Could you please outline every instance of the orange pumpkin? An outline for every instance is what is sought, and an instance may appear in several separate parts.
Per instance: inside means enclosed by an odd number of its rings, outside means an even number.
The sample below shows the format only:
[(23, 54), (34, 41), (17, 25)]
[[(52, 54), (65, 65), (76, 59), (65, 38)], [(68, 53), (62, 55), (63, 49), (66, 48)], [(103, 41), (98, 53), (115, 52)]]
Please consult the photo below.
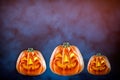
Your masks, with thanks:
[(84, 64), (82, 56), (79, 50), (76, 46), (72, 45), (71, 46), (68, 42), (64, 42), (66, 43), (63, 43), (63, 45), (60, 45), (55, 48), (51, 56), (50, 61), (50, 68), (52, 72), (57, 74), (60, 75), (66, 76), (73, 75), (80, 73), (83, 69), (84, 68)]
[(105, 75), (109, 73), (111, 69), (111, 67), (107, 57), (103, 55), (99, 54), (95, 55), (93, 55), (90, 59), (88, 63), (87, 69), (90, 74), (97, 75)]
[(16, 64), (16, 68), (19, 73), (24, 75), (33, 76), (39, 75), (43, 73), (46, 69), (46, 64), (44, 59), (40, 51), (34, 50), (32, 49), (34, 48), (28, 48), (28, 50), (25, 50), (21, 52), (19, 56)]

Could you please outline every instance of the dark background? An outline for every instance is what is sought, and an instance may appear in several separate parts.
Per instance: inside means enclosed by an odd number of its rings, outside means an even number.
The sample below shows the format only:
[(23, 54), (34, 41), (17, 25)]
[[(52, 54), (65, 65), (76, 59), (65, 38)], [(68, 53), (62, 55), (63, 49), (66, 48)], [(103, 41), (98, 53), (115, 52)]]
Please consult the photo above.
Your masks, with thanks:
[[(93, 1), (87, 0), (82, 1), (80, 0), (0, 0), (0, 80), (115, 80), (115, 78), (119, 78), (119, 67), (120, 61), (118, 57), (120, 56), (120, 28), (119, 30), (120, 24), (120, 1), (118, 0), (91, 0)], [(85, 66), (84, 70), (81, 73), (77, 75), (63, 77), (65, 76), (59, 76), (51, 72), (50, 68), (49, 67), (49, 60), (53, 50), (57, 46), (63, 43), (65, 41), (69, 41), (71, 45), (76, 45), (80, 50), (84, 60)], [(20, 74), (16, 71), (16, 62), (20, 52), (30, 47), (41, 51), (44, 57), (47, 64), (47, 68), (46, 72), (41, 75), (32, 77), (26, 76), (24, 76)], [(98, 52), (102, 53), (104, 55), (109, 59), (111, 66), (111, 71), (108, 75), (100, 76), (94, 76), (88, 73), (87, 70), (87, 64), (89, 60), (90, 57)]]

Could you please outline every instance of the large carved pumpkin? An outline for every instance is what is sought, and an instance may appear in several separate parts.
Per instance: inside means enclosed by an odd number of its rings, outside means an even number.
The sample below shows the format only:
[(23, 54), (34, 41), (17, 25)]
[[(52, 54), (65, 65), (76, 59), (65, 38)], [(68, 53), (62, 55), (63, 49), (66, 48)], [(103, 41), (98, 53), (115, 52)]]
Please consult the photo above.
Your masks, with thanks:
[(79, 50), (76, 46), (72, 45), (71, 46), (68, 42), (64, 42), (66, 43), (63, 43), (63, 45), (60, 45), (55, 48), (51, 56), (50, 61), (50, 68), (52, 72), (57, 74), (60, 75), (66, 76), (78, 74), (79, 73), (83, 70), (84, 66), (83, 58)]
[(97, 75), (105, 75), (109, 73), (111, 69), (111, 67), (107, 57), (103, 55), (99, 54), (95, 55), (93, 55), (90, 59), (88, 63), (87, 69), (90, 74)]
[(25, 50), (21, 52), (19, 56), (16, 64), (16, 68), (19, 73), (24, 75), (33, 76), (42, 74), (46, 69), (46, 64), (44, 59), (40, 51), (34, 50), (32, 49), (34, 48), (28, 48), (28, 50)]

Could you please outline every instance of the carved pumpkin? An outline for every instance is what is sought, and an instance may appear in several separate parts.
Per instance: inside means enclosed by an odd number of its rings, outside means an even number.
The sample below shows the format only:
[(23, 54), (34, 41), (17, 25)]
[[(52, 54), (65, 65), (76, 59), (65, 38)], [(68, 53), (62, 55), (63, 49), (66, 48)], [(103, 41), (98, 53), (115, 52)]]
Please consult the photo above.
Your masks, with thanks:
[(76, 46), (72, 45), (71, 46), (68, 42), (64, 42), (66, 43), (63, 43), (63, 45), (60, 45), (55, 48), (51, 56), (50, 61), (50, 68), (52, 72), (57, 74), (60, 75), (66, 76), (73, 75), (80, 73), (83, 69), (84, 68), (84, 64), (82, 56), (79, 50)]
[(22, 51), (18, 58), (16, 65), (16, 68), (19, 73), (24, 75), (33, 76), (42, 74), (46, 69), (46, 64), (44, 59), (41, 53), (42, 52), (36, 51), (38, 50), (33, 50), (33, 48), (28, 48), (28, 50), (26, 50)]
[(103, 55), (99, 54), (95, 55), (93, 55), (90, 59), (88, 63), (87, 69), (90, 74), (97, 75), (105, 75), (109, 73), (111, 69), (111, 67), (107, 57)]

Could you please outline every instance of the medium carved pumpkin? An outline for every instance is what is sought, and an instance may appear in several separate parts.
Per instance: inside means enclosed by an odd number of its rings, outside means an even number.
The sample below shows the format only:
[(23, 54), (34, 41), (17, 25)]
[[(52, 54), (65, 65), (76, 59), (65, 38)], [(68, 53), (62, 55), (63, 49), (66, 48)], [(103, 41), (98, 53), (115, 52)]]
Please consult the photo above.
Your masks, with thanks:
[(19, 73), (24, 75), (33, 76), (39, 75), (43, 73), (46, 69), (46, 64), (44, 59), (40, 51), (34, 50), (32, 49), (34, 48), (28, 48), (28, 50), (25, 50), (21, 52), (19, 56), (16, 64), (16, 68)]
[(93, 55), (90, 59), (88, 63), (87, 69), (90, 74), (97, 75), (105, 75), (109, 73), (111, 69), (111, 67), (107, 57), (103, 55), (99, 54), (95, 55)]
[(66, 43), (63, 43), (63, 45), (60, 45), (55, 48), (51, 56), (50, 61), (50, 68), (52, 72), (57, 74), (60, 75), (66, 76), (73, 75), (80, 73), (83, 69), (84, 68), (84, 64), (82, 56), (79, 50), (76, 46), (72, 45), (71, 46), (68, 42), (64, 42)]

